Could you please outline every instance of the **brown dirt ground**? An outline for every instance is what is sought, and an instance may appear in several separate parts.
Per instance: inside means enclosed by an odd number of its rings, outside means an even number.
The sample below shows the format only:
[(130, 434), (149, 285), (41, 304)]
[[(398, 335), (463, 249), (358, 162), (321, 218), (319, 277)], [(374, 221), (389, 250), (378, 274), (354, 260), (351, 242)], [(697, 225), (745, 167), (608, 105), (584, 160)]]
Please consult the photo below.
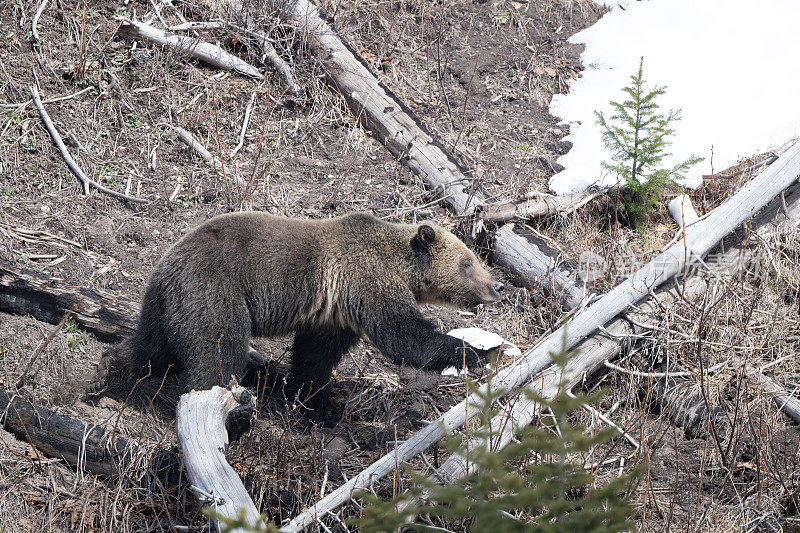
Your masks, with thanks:
[[(354, 120), (340, 96), (323, 84), (318, 68), (284, 25), (275, 32), (278, 48), (290, 59), (306, 92), (299, 98), (288, 98), (282, 80), (267, 67), (268, 82), (243, 78), (116, 35), (115, 13), (152, 16), (151, 2), (91, 0), (52, 1), (38, 22), (42, 43), (33, 44), (30, 28), (37, 3), (0, 0), (0, 257), (58, 278), (136, 298), (147, 276), (166, 248), (192, 227), (216, 214), (248, 208), (313, 219), (366, 209), (395, 222), (430, 218), (455, 229), (457, 221)], [(556, 120), (546, 112), (552, 95), (566, 90), (566, 80), (579, 74), (578, 49), (565, 39), (596, 21), (602, 10), (589, 0), (456, 0), (452, 2), (333, 0), (320, 5), (333, 24), (395, 94), (409, 106), (474, 175), (478, 185), (494, 200), (515, 199), (530, 190), (544, 190), (566, 145)], [(620, 438), (596, 453), (613, 460), (595, 469), (599, 480), (613, 476), (623, 465), (649, 464), (648, 474), (632, 493), (638, 509), (633, 519), (646, 530), (683, 529), (721, 530), (788, 520), (798, 516), (798, 433), (757, 392), (744, 386), (734, 366), (711, 379), (712, 401), (729, 406), (741, 405), (730, 473), (725, 475), (709, 439), (691, 439), (641, 400), (643, 383), (620, 373), (602, 373), (585, 386), (608, 389), (599, 407), (644, 444), (636, 453)], [(345, 415), (335, 430), (314, 427), (267, 403), (246, 441), (231, 448), (232, 462), (251, 487), (257, 504), (277, 522), (315, 501), (327, 469), (328, 491), (387, 451), (397, 438), (402, 440), (463, 396), (464, 382), (391, 365), (364, 341), (337, 369), (331, 411)], [(139, 477), (111, 481), (80, 473), (58, 460), (39, 461), (31, 448), (0, 429), (0, 531), (171, 531), (171, 524), (202, 525), (204, 521), (191, 493), (163, 494)], [(736, 357), (769, 362), (797, 352), (797, 256), (788, 243), (778, 243), (771, 265), (742, 282), (736, 298), (718, 301), (711, 307), (688, 305), (676, 309), (663, 340), (623, 365), (632, 366), (673, 349), (686, 368), (697, 368), (693, 347), (674, 331), (699, 336), (694, 326), (705, 321), (713, 324), (704, 354), (711, 365), (726, 359), (733, 345)], [(91, 336), (67, 326), (45, 347), (32, 381), (21, 393), (78, 419), (112, 424), (151, 451), (176, 445), (169, 410), (128, 409), (120, 416), (118, 403), (108, 399), (93, 407), (78, 401), (81, 383), (91, 374), (104, 346)], [(675, 231), (665, 213), (659, 213), (650, 232), (640, 235), (615, 225), (609, 202), (600, 202), (574, 215), (531, 224), (575, 262), (587, 250), (613, 261), (645, 262)], [(445, 329), (470, 325), (494, 331), (525, 348), (555, 324), (561, 312), (524, 289), (512, 289), (502, 303), (470, 316), (435, 307), (425, 311)], [(96, 192), (83, 196), (30, 104), (15, 106), (28, 100), (27, 87), (35, 82), (44, 100), (90, 90), (46, 107), (74, 156), (91, 178), (119, 191), (127, 185), (150, 204), (135, 207)], [(0, 382), (9, 387), (53, 326), (30, 318), (0, 314)], [(223, 171), (213, 170), (178, 140), (167, 124), (180, 124), (227, 162)], [(733, 172), (695, 195), (703, 210), (713, 207), (751, 173)], [(257, 52), (237, 37), (211, 31), (202, 36), (256, 62)], [(282, 362), (291, 339), (269, 339), (256, 344), (262, 352)], [(231, 160), (246, 107), (254, 94), (255, 103), (243, 150)], [(177, 10), (191, 21), (207, 18), (197, 2), (172, 1)], [(800, 375), (797, 361), (790, 359), (775, 367), (781, 376)], [(247, 192), (232, 184), (237, 172), (253, 185)], [(174, 10), (164, 5), (162, 14), (171, 25), (177, 22)], [(598, 291), (617, 283), (611, 274), (598, 281)], [(20, 228), (49, 233), (32, 237), (14, 230)], [(575, 420), (595, 424), (587, 414), (578, 413)], [(377, 492), (391, 495), (391, 486), (380, 485)]]

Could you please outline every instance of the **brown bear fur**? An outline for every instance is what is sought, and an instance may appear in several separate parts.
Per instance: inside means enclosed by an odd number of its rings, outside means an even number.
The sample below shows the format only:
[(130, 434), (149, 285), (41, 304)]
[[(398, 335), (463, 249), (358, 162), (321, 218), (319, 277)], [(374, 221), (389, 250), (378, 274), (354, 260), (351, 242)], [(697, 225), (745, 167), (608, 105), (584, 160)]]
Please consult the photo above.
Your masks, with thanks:
[(161, 376), (170, 365), (182, 370), (187, 389), (204, 389), (227, 382), (231, 375), (241, 376), (248, 363), (250, 337), (295, 334), (288, 390), (320, 416), (328, 395), (328, 380), (340, 357), (365, 335), (392, 361), (432, 370), (461, 365), (465, 359), (470, 368), (479, 364), (484, 353), (438, 331), (422, 315), (417, 304), (434, 303), (466, 308), (499, 300), (503, 285), (493, 279), (473, 253), (449, 231), (435, 226), (386, 223), (368, 214), (353, 214), (326, 220), (289, 219), (255, 211), (220, 215), (193, 230), (168, 250), (150, 276), (136, 333), (104, 354), (94, 386), (95, 393), (114, 380), (128, 383), (146, 370)]

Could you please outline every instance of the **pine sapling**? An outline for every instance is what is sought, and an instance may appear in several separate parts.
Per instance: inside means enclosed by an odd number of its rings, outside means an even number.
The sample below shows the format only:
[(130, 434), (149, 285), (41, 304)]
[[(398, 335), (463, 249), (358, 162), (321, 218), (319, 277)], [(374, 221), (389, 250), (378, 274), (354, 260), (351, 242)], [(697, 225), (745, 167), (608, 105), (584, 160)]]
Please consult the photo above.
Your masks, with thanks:
[(690, 166), (703, 160), (695, 155), (669, 168), (661, 168), (662, 160), (671, 155), (667, 150), (671, 143), (669, 139), (675, 132), (671, 125), (680, 119), (680, 110), (671, 110), (665, 115), (659, 113), (659, 106), (655, 99), (665, 93), (666, 87), (658, 85), (646, 92), (643, 74), (643, 58), (641, 58), (637, 74), (630, 76), (631, 84), (623, 89), (628, 98), (622, 102), (610, 101), (614, 113), (607, 119), (602, 112), (596, 110), (597, 122), (603, 130), (602, 138), (605, 145), (611, 152), (614, 163), (603, 162), (603, 167), (619, 176), (619, 195), (622, 213), (629, 224), (641, 232), (649, 215), (658, 204), (659, 195), (669, 190), (678, 190), (677, 180), (681, 179)]

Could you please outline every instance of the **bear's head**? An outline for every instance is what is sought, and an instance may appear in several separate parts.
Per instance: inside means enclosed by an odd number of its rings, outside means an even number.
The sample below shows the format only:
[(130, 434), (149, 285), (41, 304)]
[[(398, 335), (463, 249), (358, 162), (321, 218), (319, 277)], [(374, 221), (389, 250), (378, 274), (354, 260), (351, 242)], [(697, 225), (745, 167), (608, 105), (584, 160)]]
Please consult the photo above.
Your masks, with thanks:
[(466, 247), (456, 236), (443, 228), (421, 225), (412, 239), (411, 244), (417, 263), (421, 270), (421, 281), (417, 300), (421, 303), (429, 303), (449, 305), (457, 308), (468, 309), (480, 304), (492, 303), (500, 300), (504, 285), (493, 278), (473, 252)]

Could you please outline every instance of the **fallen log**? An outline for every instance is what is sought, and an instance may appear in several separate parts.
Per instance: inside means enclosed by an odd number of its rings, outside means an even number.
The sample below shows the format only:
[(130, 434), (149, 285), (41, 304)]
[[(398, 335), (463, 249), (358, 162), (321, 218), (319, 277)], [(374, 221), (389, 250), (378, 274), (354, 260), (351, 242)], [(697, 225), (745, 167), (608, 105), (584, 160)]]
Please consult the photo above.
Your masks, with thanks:
[(48, 277), (31, 270), (17, 267), (6, 261), (0, 259), (0, 311), (8, 313), (32, 316), (38, 320), (57, 325), (68, 310), (73, 320), (83, 329), (93, 334), (102, 342), (117, 342), (133, 332), (139, 312), (139, 305), (126, 298), (119, 297), (104, 291), (91, 289)]
[(589, 292), (573, 270), (560, 256), (557, 251), (550, 249), (543, 240), (525, 231), (520, 227), (510, 223), (501, 227), (495, 235), (491, 255), (493, 262), (510, 270), (518, 285), (550, 295), (570, 309), (575, 308), (588, 300)]
[(258, 69), (241, 59), (227, 52), (218, 46), (193, 38), (177, 35), (134, 20), (123, 17), (115, 17), (121, 24), (120, 33), (186, 54), (194, 58), (221, 69), (235, 71), (251, 77), (258, 78), (262, 76)]
[[(426, 186), (438, 192), (453, 209), (457, 215), (467, 215), (473, 213), (476, 207), (484, 202), (484, 197), (474, 189), (473, 181), (455, 159), (437, 141), (413, 113), (388, 90), (372, 73), (369, 69), (338, 36), (335, 31), (322, 17), (316, 7), (307, 0), (297, 0), (288, 4), (288, 15), (294, 22), (315, 57), (320, 63), (329, 82), (342, 94), (353, 113), (376, 138), (385, 145), (398, 160), (420, 176)], [(243, 3), (239, 0), (207, 0), (207, 4), (220, 15), (228, 9), (243, 10)]]
[[(602, 325), (607, 323), (649, 294), (665, 281), (682, 272), (687, 264), (706, 255), (722, 238), (752, 217), (800, 176), (800, 142), (786, 152), (773, 164), (704, 218), (686, 229), (683, 237), (670, 246), (626, 280), (593, 304), (576, 313), (568, 323), (560, 327), (508, 367), (498, 372), (493, 385), (495, 389), (511, 390), (519, 387), (552, 362), (549, 354), (572, 348)], [(451, 431), (462, 426), (482, 407), (478, 395), (472, 394), (414, 435), (390, 453), (384, 456), (292, 520), (284, 527), (283, 531), (298, 531), (313, 523), (320, 516), (349, 500), (354, 490), (370, 487), (378, 480), (394, 470), (395, 465), (408, 460), (442, 438), (445, 431)]]
[(397, 159), (418, 174), (428, 187), (437, 191), (459, 216), (473, 213), (476, 206), (484, 202), (483, 196), (474, 189), (474, 185), (462, 167), (447, 153), (413, 113), (382, 84), (376, 78), (368, 68), (338, 36), (331, 26), (321, 17), (317, 8), (307, 0), (297, 0), (291, 4), (289, 16), (295, 21), (319, 60), (329, 80), (344, 97), (353, 113), (391, 152)]
[(586, 192), (562, 196), (553, 195), (539, 192), (532, 194), (530, 198), (520, 202), (505, 202), (487, 205), (482, 208), (480, 215), (485, 222), (500, 223), (518, 219), (534, 218), (562, 214), (568, 214), (579, 209), (604, 192), (603, 190), (594, 192)]
[[(182, 395), (177, 406), (176, 429), (188, 477), (199, 500), (224, 518), (236, 519), (240, 510), (244, 510), (244, 520), (252, 526), (265, 527), (262, 518), (235, 470), (229, 464), (226, 457), (229, 441), (229, 428), (232, 418), (238, 421), (238, 425), (249, 429), (255, 413), (254, 396), (234, 381), (229, 389), (216, 386), (210, 390), (194, 391)], [(219, 518), (214, 518), (218, 530), (222, 531)], [(244, 529), (234, 529), (231, 533), (242, 533)]]
[(146, 461), (149, 473), (159, 480), (165, 489), (177, 487), (185, 477), (181, 473), (180, 462), (176, 453), (161, 448), (143, 455), (136, 444), (118, 434), (107, 431), (101, 427), (60, 414), (49, 408), (35, 404), (0, 388), (0, 423), (19, 440), (27, 442), (44, 456), (63, 460), (70, 465), (94, 474), (111, 478), (115, 477), (139, 461)]
[(126, 459), (131, 457), (135, 448), (123, 437), (111, 435), (102, 428), (60, 415), (45, 407), (37, 406), (0, 388), (0, 410), (3, 426), (20, 440), (27, 441), (46, 456), (60, 458), (72, 465), (79, 465), (84, 469), (97, 475), (112, 476), (118, 472)]

